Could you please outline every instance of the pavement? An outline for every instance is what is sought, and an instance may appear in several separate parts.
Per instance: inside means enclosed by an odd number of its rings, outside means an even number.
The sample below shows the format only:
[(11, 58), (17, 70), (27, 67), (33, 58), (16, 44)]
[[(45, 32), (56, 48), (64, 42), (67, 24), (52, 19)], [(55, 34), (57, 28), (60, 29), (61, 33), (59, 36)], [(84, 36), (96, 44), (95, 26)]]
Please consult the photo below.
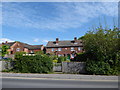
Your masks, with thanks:
[(87, 75), (73, 74), (38, 74), (24, 73), (1, 73), (2, 79), (4, 77), (5, 78), (9, 77), (10, 78), (15, 78), (15, 77), (19, 78), (23, 77), (21, 78), (32, 78), (36, 79), (34, 78), (48, 79), (54, 79), (69, 80), (87, 80), (88, 81), (93, 80), (97, 80), (101, 81), (99, 80), (106, 81), (111, 81), (109, 80), (113, 81), (117, 81), (118, 83), (118, 76), (112, 76), (98, 75)]
[(1, 73), (0, 76), (1, 74), (2, 82), (2, 88), (118, 88), (118, 76), (114, 76), (92, 75), (88, 75), (72, 74), (39, 74), (23, 73)]

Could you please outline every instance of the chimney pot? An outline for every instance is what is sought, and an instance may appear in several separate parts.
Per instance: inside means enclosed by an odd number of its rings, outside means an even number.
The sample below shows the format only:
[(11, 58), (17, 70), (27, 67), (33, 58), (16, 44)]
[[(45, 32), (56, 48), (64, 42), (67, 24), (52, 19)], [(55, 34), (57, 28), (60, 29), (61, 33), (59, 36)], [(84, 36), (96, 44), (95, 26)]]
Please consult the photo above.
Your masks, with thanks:
[(75, 42), (77, 39), (77, 37), (74, 37)]
[(56, 38), (56, 43), (58, 43), (59, 39), (60, 38)]
[(4, 43), (5, 42), (2, 42), (2, 46)]
[(7, 43), (8, 43), (8, 41), (4, 42)]

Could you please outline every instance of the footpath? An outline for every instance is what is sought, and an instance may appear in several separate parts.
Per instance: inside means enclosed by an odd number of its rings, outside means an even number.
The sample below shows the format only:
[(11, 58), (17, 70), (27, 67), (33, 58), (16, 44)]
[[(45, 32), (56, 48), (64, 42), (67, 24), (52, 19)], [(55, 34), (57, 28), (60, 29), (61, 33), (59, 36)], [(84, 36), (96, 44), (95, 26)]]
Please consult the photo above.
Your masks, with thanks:
[(12, 78), (16, 77), (29, 78), (34, 78), (49, 79), (70, 79), (73, 80), (71, 79), (78, 80), (107, 80), (118, 81), (118, 76), (107, 76), (103, 75), (105, 76), (101, 75), (88, 75), (74, 74), (38, 74), (24, 73), (2, 73), (4, 72), (0, 73), (0, 76), (3, 78), (7, 77)]

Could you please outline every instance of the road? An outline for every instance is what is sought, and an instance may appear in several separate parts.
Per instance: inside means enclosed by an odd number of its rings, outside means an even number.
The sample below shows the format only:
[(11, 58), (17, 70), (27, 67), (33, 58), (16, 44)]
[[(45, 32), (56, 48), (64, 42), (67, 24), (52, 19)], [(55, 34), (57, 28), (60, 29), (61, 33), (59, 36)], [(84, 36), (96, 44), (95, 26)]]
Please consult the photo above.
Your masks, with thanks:
[(118, 81), (112, 80), (82, 80), (66, 79), (52, 79), (36, 78), (31, 78), (15, 77), (6, 77), (8, 78), (3, 77), (2, 80), (2, 87), (5, 88), (118, 88)]

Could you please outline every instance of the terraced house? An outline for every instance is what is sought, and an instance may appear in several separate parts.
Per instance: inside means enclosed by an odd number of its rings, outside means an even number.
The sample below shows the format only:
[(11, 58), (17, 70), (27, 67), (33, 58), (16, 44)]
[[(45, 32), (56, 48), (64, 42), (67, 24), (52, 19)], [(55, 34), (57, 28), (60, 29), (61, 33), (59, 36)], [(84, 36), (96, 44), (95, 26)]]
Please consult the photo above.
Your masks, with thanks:
[(73, 59), (75, 57), (76, 53), (84, 52), (83, 51), (83, 45), (82, 40), (78, 40), (77, 37), (74, 37), (74, 40), (69, 40), (59, 41), (59, 38), (56, 38), (56, 41), (49, 41), (46, 46), (46, 53), (50, 54), (54, 54), (58, 56), (67, 56), (69, 60), (70, 59)]
[(8, 55), (6, 56), (12, 57), (13, 57), (13, 56), (16, 52), (20, 52), (23, 51), (29, 54), (32, 53), (36, 53), (34, 52), (40, 51), (44, 49), (44, 46), (42, 45), (31, 45), (24, 43), (16, 41), (14, 42), (9, 42), (5, 41), (7, 42), (1, 44), (0, 46), (5, 45), (9, 46), (8, 53)]

